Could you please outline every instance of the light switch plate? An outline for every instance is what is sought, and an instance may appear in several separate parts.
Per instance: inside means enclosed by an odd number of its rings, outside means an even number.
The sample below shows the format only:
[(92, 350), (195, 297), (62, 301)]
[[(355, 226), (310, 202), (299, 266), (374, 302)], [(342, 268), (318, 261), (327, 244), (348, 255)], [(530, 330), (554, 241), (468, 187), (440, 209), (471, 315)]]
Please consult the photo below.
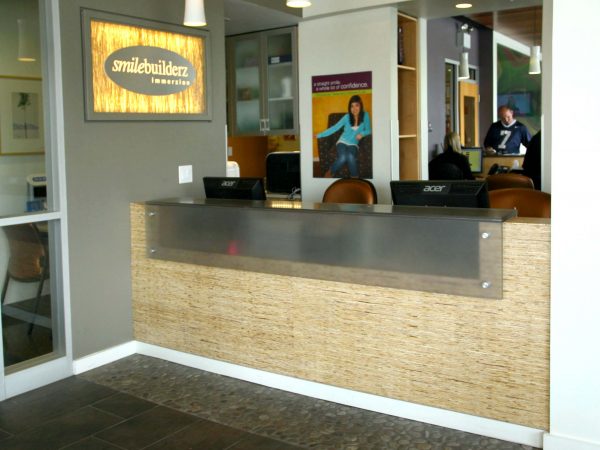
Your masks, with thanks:
[(192, 165), (181, 165), (183, 166), (179, 166), (179, 184), (190, 183), (194, 182), (193, 181), (193, 172)]

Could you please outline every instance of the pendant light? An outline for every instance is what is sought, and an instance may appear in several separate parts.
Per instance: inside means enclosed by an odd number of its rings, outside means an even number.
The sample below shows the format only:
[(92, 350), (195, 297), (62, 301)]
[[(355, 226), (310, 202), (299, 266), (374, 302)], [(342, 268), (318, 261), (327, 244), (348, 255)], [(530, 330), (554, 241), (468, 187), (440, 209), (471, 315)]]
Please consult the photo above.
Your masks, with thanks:
[(541, 66), (540, 62), (541, 56), (541, 46), (535, 45), (531, 47), (530, 51), (529, 72), (527, 73), (534, 75), (541, 74)]
[(468, 79), (470, 78), (469, 67), (468, 56), (468, 52), (464, 50), (461, 54), (459, 66), (458, 80), (463, 80)]
[[(537, 45), (532, 45), (530, 49), (529, 71), (528, 72), (529, 74), (534, 75), (541, 74), (541, 63), (540, 65), (541, 57), (541, 46)], [(536, 30), (536, 24), (537, 10), (534, 10), (533, 30), (533, 34), (532, 43), (535, 44), (537, 28)]]
[(302, 8), (310, 6), (312, 4), (310, 0), (286, 0), (286, 6), (294, 8)]
[(33, 40), (29, 29), (28, 24), (26, 19), (17, 19), (18, 31), (18, 54), (17, 59), (22, 62), (32, 62), (36, 61), (34, 50)]
[(204, 0), (185, 0), (185, 7), (184, 20), (183, 24), (186, 26), (195, 27), (206, 26), (207, 24), (204, 7)]

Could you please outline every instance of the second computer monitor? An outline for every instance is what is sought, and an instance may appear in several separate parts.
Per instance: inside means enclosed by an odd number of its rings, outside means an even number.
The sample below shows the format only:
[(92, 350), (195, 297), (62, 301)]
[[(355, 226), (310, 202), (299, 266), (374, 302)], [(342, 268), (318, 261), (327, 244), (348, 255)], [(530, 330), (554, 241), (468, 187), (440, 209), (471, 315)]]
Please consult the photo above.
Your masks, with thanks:
[(468, 158), (470, 167), (472, 173), (481, 173), (483, 170), (483, 149), (480, 147), (462, 147), (462, 153)]
[(390, 181), (393, 205), (416, 206), (437, 206), (460, 207), (489, 208), (489, 199), (486, 181), (454, 180), (450, 181)]

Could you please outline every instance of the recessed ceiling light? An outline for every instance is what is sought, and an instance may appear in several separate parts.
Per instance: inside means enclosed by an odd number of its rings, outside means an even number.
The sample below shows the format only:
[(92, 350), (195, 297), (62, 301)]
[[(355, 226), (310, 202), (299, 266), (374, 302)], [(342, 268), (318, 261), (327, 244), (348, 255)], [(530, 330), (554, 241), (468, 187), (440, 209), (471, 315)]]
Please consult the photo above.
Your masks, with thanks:
[(464, 9), (471, 8), (473, 5), (470, 3), (459, 3), (454, 6), (459, 9)]
[(286, 4), (288, 7), (297, 8), (302, 8), (306, 7), (311, 6), (311, 1), (309, 0), (286, 0)]

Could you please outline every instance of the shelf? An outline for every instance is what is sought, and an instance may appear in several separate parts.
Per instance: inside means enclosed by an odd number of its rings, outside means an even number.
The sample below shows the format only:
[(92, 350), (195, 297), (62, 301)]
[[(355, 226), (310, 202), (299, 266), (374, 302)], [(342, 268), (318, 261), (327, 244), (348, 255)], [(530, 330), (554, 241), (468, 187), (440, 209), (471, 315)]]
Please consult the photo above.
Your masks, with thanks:
[(293, 97), (277, 97), (273, 98), (269, 98), (268, 101), (289, 101), (293, 100)]
[(403, 70), (416, 71), (416, 67), (409, 66), (403, 65), (399, 65), (397, 66), (399, 70)]

